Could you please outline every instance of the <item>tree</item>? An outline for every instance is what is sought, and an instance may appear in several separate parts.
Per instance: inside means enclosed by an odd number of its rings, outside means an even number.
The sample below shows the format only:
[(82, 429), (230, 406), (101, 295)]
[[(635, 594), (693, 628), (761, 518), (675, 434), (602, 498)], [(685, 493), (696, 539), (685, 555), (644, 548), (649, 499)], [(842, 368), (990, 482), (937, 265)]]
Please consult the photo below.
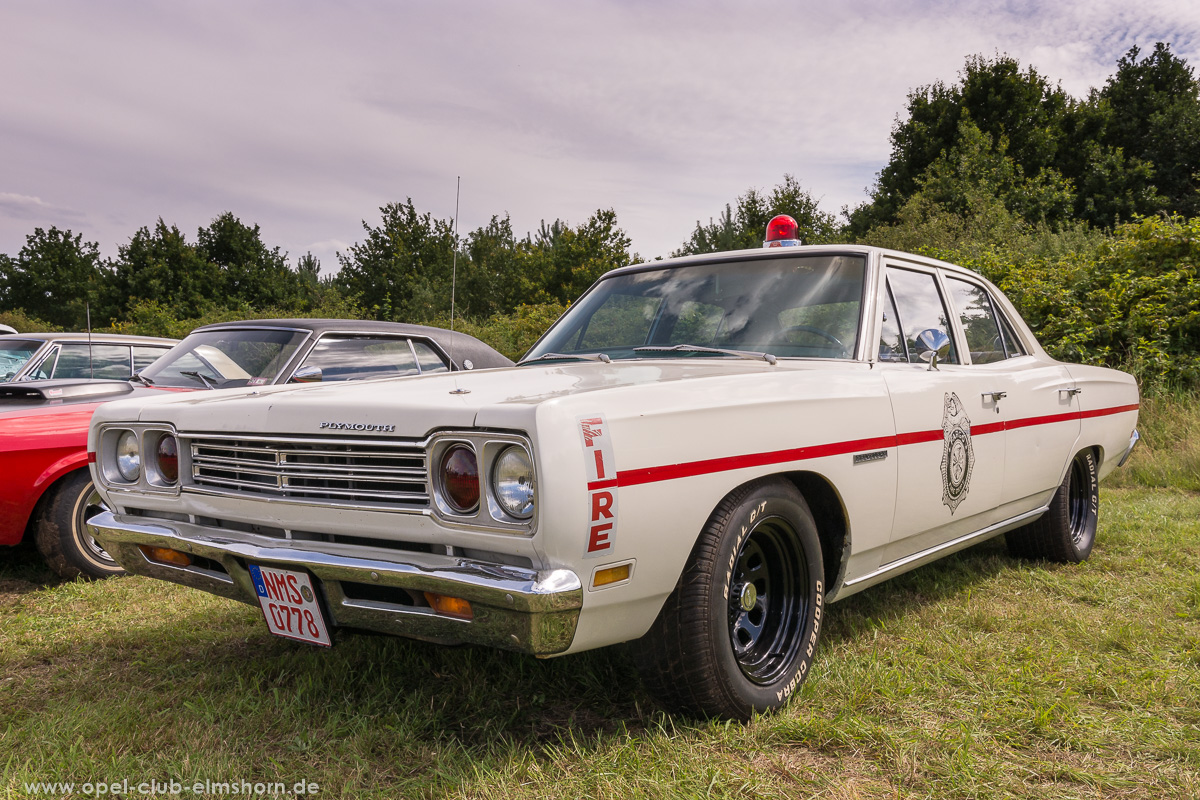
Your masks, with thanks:
[(113, 318), (121, 318), (141, 300), (158, 302), (172, 309), (178, 318), (197, 318), (218, 299), (224, 300), (224, 276), (219, 267), (203, 257), (176, 226), (168, 227), (160, 217), (152, 231), (145, 227), (138, 230), (126, 245), (120, 246), (110, 287), (108, 309)]
[(935, 161), (959, 142), (962, 121), (968, 119), (994, 143), (1005, 142), (1007, 155), (1026, 177), (1037, 178), (1044, 168), (1054, 168), (1066, 138), (1064, 120), (1070, 104), (1068, 96), (1031, 67), (1022, 69), (1017, 59), (1002, 54), (991, 59), (978, 55), (969, 57), (956, 85), (939, 82), (913, 90), (908, 97), (908, 118), (896, 122), (891, 135), (892, 158), (879, 174), (869, 202), (847, 213), (852, 234), (861, 235), (875, 225), (894, 222), (899, 209), (918, 189), (918, 181)]
[(348, 253), (338, 255), (341, 268), (336, 284), (364, 305), (377, 320), (425, 321), (450, 310), (450, 294), (448, 290), (454, 249), (456, 245), (452, 222), (434, 219), (429, 213), (418, 214), (410, 197), (405, 203), (390, 203), (380, 208), (381, 224), (376, 228), (363, 221), (367, 239), (351, 246)]
[[(617, 225), (615, 210), (610, 209), (597, 210), (586, 222), (574, 229), (562, 224), (557, 235), (549, 243), (537, 246), (537, 254), (546, 260), (533, 272), (549, 300), (566, 304), (575, 300), (605, 272), (640, 260), (639, 256), (630, 253), (631, 238)], [(526, 302), (547, 302), (540, 297)]]
[(299, 277), (302, 284), (308, 286), (315, 286), (322, 280), (319, 276), (321, 267), (320, 262), (310, 251), (297, 260), (296, 272)]
[(829, 241), (835, 233), (835, 221), (833, 216), (821, 211), (815, 199), (789, 174), (785, 174), (783, 182), (772, 189), (768, 196), (753, 187), (738, 198), (736, 213), (728, 203), (718, 220), (710, 220), (706, 226), (698, 221), (690, 239), (677, 251), (672, 254), (676, 256), (762, 247), (767, 223), (778, 214), (788, 214), (797, 220), (801, 240), (807, 243)]
[[(1200, 86), (1186, 62), (1170, 53), (1170, 45), (1158, 42), (1150, 54), (1139, 60), (1140, 50), (1135, 46), (1118, 61), (1116, 72), (1093, 98), (1103, 108), (1105, 123), (1101, 139), (1102, 143), (1123, 153), (1125, 158), (1152, 165), (1154, 190), (1136, 211), (1143, 214), (1164, 210), (1190, 217), (1200, 214)], [(1156, 208), (1155, 199), (1162, 201)]]
[(244, 224), (230, 212), (225, 212), (214, 219), (209, 226), (198, 229), (197, 254), (215, 267), (221, 279), (209, 297), (219, 305), (228, 306), (247, 305), (254, 308), (287, 306), (295, 302), (300, 294), (300, 283), (297, 275), (287, 266), (287, 256), (277, 247), (269, 249), (262, 241), (258, 224), (251, 227)]
[(82, 329), (86, 326), (88, 305), (95, 311), (100, 298), (102, 282), (108, 277), (108, 270), (101, 260), (96, 242), (82, 242), (82, 235), (52, 227), (47, 230), (36, 228), (15, 258), (6, 258), (0, 268), (0, 293), (4, 306), (10, 309), (23, 309), (26, 314), (69, 329)]

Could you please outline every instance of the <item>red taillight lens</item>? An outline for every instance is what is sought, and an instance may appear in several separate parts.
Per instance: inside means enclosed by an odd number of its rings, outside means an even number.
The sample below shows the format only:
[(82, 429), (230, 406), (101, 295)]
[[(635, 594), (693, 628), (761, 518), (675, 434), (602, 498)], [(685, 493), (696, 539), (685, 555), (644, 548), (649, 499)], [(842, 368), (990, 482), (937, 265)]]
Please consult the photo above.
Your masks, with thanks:
[(450, 446), (445, 452), (441, 461), (441, 480), (447, 503), (457, 513), (470, 513), (478, 507), (480, 492), (479, 475), (477, 459), (472, 448), (464, 444)]
[(173, 484), (177, 482), (179, 476), (177, 439), (168, 433), (160, 438), (156, 449), (157, 465), (158, 473), (165, 482)]

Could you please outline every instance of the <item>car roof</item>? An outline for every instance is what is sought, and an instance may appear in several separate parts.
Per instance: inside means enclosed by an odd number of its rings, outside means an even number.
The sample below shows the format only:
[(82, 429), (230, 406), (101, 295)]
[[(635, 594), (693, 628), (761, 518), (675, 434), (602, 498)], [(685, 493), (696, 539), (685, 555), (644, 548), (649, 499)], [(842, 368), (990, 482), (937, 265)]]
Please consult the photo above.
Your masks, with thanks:
[(622, 274), (678, 267), (696, 266), (724, 261), (737, 261), (779, 257), (797, 257), (805, 255), (858, 255), (906, 261), (944, 269), (979, 278), (978, 273), (958, 265), (927, 256), (861, 244), (822, 244), (772, 248), (750, 248), (684, 256), (630, 265), (612, 270), (604, 275), (605, 278)]
[(454, 360), (460, 365), (469, 359), (475, 368), (511, 366), (513, 362), (477, 338), (460, 332), (429, 326), (394, 322), (346, 319), (291, 318), (287, 319), (263, 319), (216, 323), (196, 328), (193, 333), (218, 330), (263, 328), (290, 328), (310, 331), (317, 335), (332, 333), (373, 333), (424, 338), (432, 340), (448, 353), (452, 351)]
[(167, 338), (125, 334), (98, 333), (94, 331), (89, 338), (89, 333), (65, 332), (33, 332), (16, 334), (14, 339), (26, 339), (38, 341), (64, 342), (91, 341), (96, 344), (166, 345), (170, 346), (176, 344), (178, 340)]

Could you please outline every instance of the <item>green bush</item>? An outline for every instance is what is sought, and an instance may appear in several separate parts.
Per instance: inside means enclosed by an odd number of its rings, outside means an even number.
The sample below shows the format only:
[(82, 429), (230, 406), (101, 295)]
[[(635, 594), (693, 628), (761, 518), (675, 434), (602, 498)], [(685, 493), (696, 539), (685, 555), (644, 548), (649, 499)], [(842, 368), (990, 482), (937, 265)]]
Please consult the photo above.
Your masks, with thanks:
[(62, 328), (52, 324), (28, 315), (21, 308), (10, 311), (0, 312), (0, 323), (14, 328), (20, 333), (43, 332), (60, 332)]
[(157, 301), (139, 301), (130, 308), (127, 319), (112, 321), (106, 330), (133, 335), (162, 336), (180, 339), (196, 328), (212, 323), (253, 319), (291, 318), (366, 319), (366, 315), (362, 308), (352, 301), (335, 292), (330, 292), (317, 298), (317, 302), (310, 304), (303, 308), (272, 308), (256, 309), (249, 306), (230, 308), (206, 308), (200, 317), (178, 319), (171, 308)]
[[(454, 329), (476, 337), (511, 359), (518, 360), (553, 322), (566, 311), (567, 306), (556, 302), (548, 302), (534, 305), (522, 305), (510, 314), (497, 314), (482, 320), (459, 319), (454, 322)], [(439, 317), (427, 324), (450, 329), (449, 317)]]
[(1197, 281), (1197, 267), (1200, 263), (1200, 219), (1152, 217), (1119, 226), (1111, 236), (1076, 251), (1030, 257), (1010, 251), (990, 249), (956, 260), (954, 251), (938, 254), (980, 272), (995, 281), (1021, 312), (1049, 353), (1062, 360), (1106, 365), (1131, 370), (1149, 391), (1200, 386), (1200, 285)]

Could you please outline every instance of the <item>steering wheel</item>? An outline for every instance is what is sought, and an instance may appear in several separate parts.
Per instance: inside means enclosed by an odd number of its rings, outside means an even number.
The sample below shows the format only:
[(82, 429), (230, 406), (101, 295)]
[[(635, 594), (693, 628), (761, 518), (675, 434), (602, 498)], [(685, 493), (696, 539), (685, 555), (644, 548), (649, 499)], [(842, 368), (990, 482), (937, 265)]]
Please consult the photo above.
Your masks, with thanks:
[(826, 340), (835, 345), (839, 350), (841, 357), (847, 357), (848, 351), (844, 344), (835, 336), (827, 331), (813, 326), (805, 325), (794, 325), (783, 329), (776, 334), (774, 340), (781, 343), (785, 342), (792, 333), (810, 333)]

